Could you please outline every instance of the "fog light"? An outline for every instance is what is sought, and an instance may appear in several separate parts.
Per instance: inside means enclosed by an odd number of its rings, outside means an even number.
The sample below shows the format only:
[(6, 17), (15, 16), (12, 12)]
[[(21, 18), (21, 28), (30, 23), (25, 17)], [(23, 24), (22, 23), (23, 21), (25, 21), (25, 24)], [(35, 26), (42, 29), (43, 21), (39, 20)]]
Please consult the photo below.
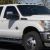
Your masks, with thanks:
[(47, 39), (50, 39), (50, 35), (47, 35)]

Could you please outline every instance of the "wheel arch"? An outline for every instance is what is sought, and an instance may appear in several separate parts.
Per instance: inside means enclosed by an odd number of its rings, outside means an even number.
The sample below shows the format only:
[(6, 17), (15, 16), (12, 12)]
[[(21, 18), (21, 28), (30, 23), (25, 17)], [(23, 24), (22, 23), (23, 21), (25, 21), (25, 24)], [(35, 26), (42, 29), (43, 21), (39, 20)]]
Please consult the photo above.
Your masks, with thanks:
[(37, 28), (36, 28), (32, 26), (29, 26), (25, 28), (23, 32), (23, 34), (26, 34), (31, 31), (35, 31), (39, 33), (40, 33)]
[(31, 22), (24, 24), (21, 30), (21, 34), (23, 35), (24, 30), (26, 30), (28, 28), (33, 28), (37, 30), (39, 32), (44, 32), (44, 30), (42, 26), (40, 24), (32, 22)]

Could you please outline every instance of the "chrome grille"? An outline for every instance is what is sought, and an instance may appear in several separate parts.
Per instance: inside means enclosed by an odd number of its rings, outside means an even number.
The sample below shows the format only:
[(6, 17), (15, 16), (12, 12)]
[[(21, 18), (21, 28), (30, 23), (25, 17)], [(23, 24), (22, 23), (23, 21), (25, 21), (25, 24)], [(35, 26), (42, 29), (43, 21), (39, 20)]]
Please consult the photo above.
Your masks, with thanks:
[(49, 31), (50, 29), (50, 21), (46, 22), (48, 23), (44, 23), (47, 25), (45, 27), (47, 28), (45, 29)]

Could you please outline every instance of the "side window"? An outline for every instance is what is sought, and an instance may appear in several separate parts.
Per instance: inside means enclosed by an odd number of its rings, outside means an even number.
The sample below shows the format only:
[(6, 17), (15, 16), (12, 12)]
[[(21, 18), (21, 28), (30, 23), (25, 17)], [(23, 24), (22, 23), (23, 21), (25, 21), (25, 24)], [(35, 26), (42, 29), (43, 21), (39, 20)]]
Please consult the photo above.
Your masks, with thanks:
[(28, 16), (37, 14), (37, 6), (33, 5), (18, 5), (18, 7), (20, 11), (23, 16)]
[[(6, 18), (7, 14), (7, 12), (13, 12), (13, 14), (18, 14), (18, 13), (15, 7), (13, 6), (8, 6), (5, 11), (4, 18)], [(13, 18), (14, 18), (18, 17), (14, 15)]]
[(4, 7), (0, 7), (0, 14), (1, 16), (1, 12), (3, 8)]

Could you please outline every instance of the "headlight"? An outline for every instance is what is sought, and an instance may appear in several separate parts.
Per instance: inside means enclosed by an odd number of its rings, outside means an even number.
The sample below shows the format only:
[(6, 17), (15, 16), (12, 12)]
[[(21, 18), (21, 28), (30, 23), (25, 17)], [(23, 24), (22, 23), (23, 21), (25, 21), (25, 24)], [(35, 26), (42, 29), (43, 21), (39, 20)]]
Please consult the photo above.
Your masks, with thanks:
[(40, 25), (44, 27), (45, 26), (47, 25), (45, 24), (49, 22), (47, 21), (40, 21)]
[(40, 25), (44, 28), (45, 31), (47, 31), (49, 26), (48, 25), (48, 21), (42, 21), (44, 20), (40, 21)]
[(40, 25), (43, 26), (44, 26), (44, 21), (40, 21)]

